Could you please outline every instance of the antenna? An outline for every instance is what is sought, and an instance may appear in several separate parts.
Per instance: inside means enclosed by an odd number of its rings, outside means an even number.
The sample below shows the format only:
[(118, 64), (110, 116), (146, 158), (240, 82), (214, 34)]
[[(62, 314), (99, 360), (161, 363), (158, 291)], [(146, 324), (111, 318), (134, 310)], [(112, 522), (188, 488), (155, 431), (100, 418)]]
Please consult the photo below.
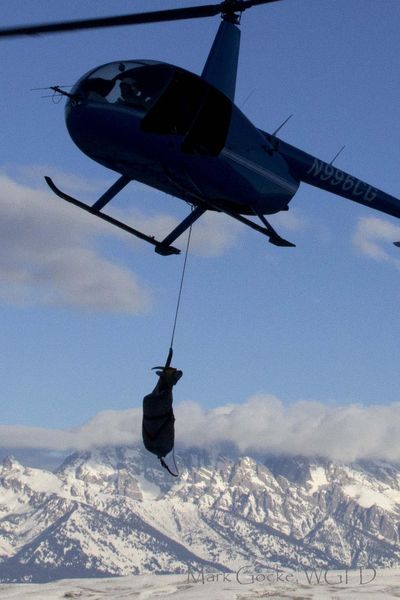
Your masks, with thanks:
[(329, 164), (332, 165), (333, 165), (334, 162), (342, 152), (345, 148), (346, 147), (345, 145), (341, 147), (341, 148), (334, 157)]
[(274, 131), (272, 135), (275, 136), (283, 127), (293, 116), (293, 114), (292, 114), (288, 116), (278, 128)]

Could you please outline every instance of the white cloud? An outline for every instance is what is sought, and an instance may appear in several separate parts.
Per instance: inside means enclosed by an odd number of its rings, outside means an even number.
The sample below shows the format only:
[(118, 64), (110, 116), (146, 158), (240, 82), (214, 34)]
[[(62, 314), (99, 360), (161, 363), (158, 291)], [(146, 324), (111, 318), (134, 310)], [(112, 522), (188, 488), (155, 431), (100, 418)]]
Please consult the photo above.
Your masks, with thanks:
[(84, 177), (71, 173), (67, 173), (53, 166), (41, 164), (34, 164), (30, 165), (5, 165), (5, 172), (13, 179), (31, 188), (39, 188), (43, 186), (44, 175), (50, 175), (61, 189), (66, 189), (70, 193), (78, 192), (81, 193), (92, 193), (99, 194), (113, 183), (108, 180), (90, 180)]
[(225, 214), (211, 212), (207, 212), (201, 218), (193, 227), (191, 243), (191, 251), (195, 254), (206, 257), (212, 257), (221, 255), (235, 244), (239, 236), (244, 230), (244, 226)]
[(274, 217), (270, 220), (274, 227), (281, 227), (288, 231), (292, 232), (296, 232), (303, 231), (308, 228), (308, 223), (304, 215), (301, 215), (293, 209), (288, 211), (284, 211), (272, 216)]
[(140, 418), (140, 409), (131, 409), (124, 411), (104, 411), (97, 414), (85, 424), (78, 428), (70, 430), (48, 429), (40, 427), (18, 426), (0, 426), (0, 448), (31, 448), (58, 451), (82, 450), (109, 445), (129, 445), (138, 441), (140, 430), (139, 426)]
[(52, 197), (51, 193), (19, 183), (0, 171), (0, 298), (12, 303), (27, 304), (41, 303), (65, 306), (76, 306), (98, 310), (138, 313), (146, 311), (150, 304), (150, 293), (131, 271), (115, 264), (103, 256), (95, 244), (95, 237), (99, 234), (114, 235), (114, 230), (90, 216)]
[(392, 243), (396, 241), (400, 240), (400, 226), (389, 222), (378, 217), (362, 217), (358, 222), (356, 230), (353, 237), (353, 243), (357, 250), (369, 257), (378, 261), (386, 261), (400, 269), (400, 259), (390, 253), (389, 250), (393, 248), (393, 252), (395, 252)]
[[(196, 402), (182, 402), (175, 407), (177, 449), (194, 446), (209, 448), (216, 448), (233, 443), (241, 453), (280, 453), (292, 455), (323, 456), (337, 460), (350, 461), (366, 458), (375, 458), (400, 461), (400, 404), (366, 406), (360, 405), (328, 406), (318, 402), (303, 401), (287, 406), (274, 396), (258, 394), (240, 405), (227, 405), (206, 411)], [(81, 427), (69, 431), (21, 426), (0, 426), (0, 447), (48, 449), (58, 451), (82, 450), (109, 445), (131, 445), (141, 441), (141, 409), (137, 408), (124, 411), (102, 411)]]
[[(48, 172), (54, 176), (54, 170), (34, 165), (30, 166), (10, 166), (0, 171), (0, 299), (19, 305), (30, 305), (41, 304), (87, 308), (94, 310), (134, 313), (143, 313), (151, 306), (152, 300), (148, 287), (137, 279), (133, 272), (109, 260), (102, 254), (97, 236), (111, 236), (125, 242), (138, 241), (88, 214), (60, 201), (45, 189), (37, 187), (43, 173)], [(193, 227), (191, 252), (199, 256), (212, 257), (221, 255), (233, 245), (243, 227), (225, 215), (206, 213)], [(140, 210), (120, 211), (113, 206), (112, 214), (136, 228), (161, 240), (174, 229), (179, 221), (176, 217), (161, 213), (146, 214)], [(72, 193), (98, 195), (98, 184), (56, 170), (55, 180)], [(187, 238), (183, 235), (174, 245), (184, 250)], [(146, 187), (145, 193), (153, 195), (157, 193)], [(160, 261), (169, 259), (155, 257)]]
[(278, 399), (269, 395), (256, 395), (243, 404), (205, 412), (197, 405), (183, 405), (181, 409), (183, 413), (181, 432), (180, 441), (189, 445), (191, 440), (196, 439), (206, 447), (226, 441), (235, 443), (241, 452), (264, 452), (326, 456), (334, 459), (349, 460), (372, 457), (396, 460), (400, 459), (400, 449), (398, 443), (400, 432), (400, 403), (386, 406), (371, 406), (353, 405), (332, 407), (316, 402), (298, 402), (287, 407)]

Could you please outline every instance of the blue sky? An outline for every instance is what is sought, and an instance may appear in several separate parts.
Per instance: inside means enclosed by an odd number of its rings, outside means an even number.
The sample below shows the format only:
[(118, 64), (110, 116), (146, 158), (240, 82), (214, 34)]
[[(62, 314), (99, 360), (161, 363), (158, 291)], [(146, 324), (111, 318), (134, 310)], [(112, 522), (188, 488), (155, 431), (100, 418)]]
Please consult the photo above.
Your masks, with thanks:
[[(164, 360), (169, 342), (183, 257), (160, 257), (149, 247), (100, 225), (46, 192), (41, 174), (49, 174), (63, 187), (86, 201), (94, 200), (116, 177), (80, 153), (69, 138), (64, 123), (63, 102), (57, 105), (32, 88), (58, 84), (71, 84), (92, 67), (118, 59), (141, 58), (161, 59), (200, 73), (219, 23), (217, 19), (2, 41), (0, 180), (1, 279), (0, 283), (2, 424), (65, 429), (78, 426), (100, 411), (136, 408), (156, 380), (150, 368)], [(211, 218), (195, 226), (175, 344), (175, 362), (185, 373), (175, 392), (176, 401), (193, 400), (205, 410), (229, 403), (242, 404), (255, 393), (272, 394), (288, 407), (303, 400), (313, 400), (325, 406), (388, 404), (400, 401), (399, 339), (400, 251), (390, 243), (400, 238), (400, 221), (302, 184), (286, 216), (270, 219), (283, 235), (298, 245), (295, 249), (273, 247), (261, 236), (226, 219)], [(290, 113), (295, 115), (280, 134), (285, 140), (328, 162), (343, 144), (347, 144), (336, 165), (399, 198), (398, 170), (400, 127), (398, 108), (400, 77), (398, 66), (400, 6), (397, 0), (287, 0), (246, 12), (242, 19), (242, 40), (236, 101), (252, 121), (267, 131), (273, 131)], [(112, 0), (95, 3), (72, 0), (66, 3), (3, 0), (2, 26), (164, 8), (166, 2)], [(187, 213), (184, 203), (133, 183), (114, 202), (111, 212), (151, 229), (166, 227)], [(169, 1), (171, 8), (198, 3)]]

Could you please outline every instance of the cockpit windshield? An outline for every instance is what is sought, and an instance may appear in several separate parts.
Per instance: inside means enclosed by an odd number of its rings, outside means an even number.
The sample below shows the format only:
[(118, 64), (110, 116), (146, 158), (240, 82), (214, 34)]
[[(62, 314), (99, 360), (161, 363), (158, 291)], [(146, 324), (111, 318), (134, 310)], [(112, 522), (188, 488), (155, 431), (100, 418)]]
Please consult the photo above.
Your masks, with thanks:
[(80, 95), (89, 100), (118, 104), (122, 106), (135, 108), (145, 112), (152, 106), (167, 86), (173, 76), (173, 68), (169, 65), (153, 61), (127, 61), (116, 63), (109, 63), (96, 69), (79, 81), (72, 93)]

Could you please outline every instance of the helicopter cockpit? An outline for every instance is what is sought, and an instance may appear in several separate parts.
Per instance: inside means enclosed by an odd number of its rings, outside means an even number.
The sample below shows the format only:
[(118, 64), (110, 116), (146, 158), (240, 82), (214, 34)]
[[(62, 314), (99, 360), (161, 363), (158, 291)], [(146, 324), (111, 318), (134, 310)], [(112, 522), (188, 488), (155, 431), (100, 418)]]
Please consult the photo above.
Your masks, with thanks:
[(104, 104), (121, 107), (139, 113), (141, 121), (140, 128), (142, 132), (149, 133), (178, 136), (182, 138), (182, 150), (187, 153), (196, 152), (217, 155), (224, 146), (230, 123), (232, 108), (232, 103), (228, 97), (200, 77), (181, 68), (162, 62), (147, 60), (112, 62), (98, 67), (81, 78), (72, 90), (70, 106), (89, 103)]
[(84, 100), (115, 104), (136, 109), (144, 112), (148, 111), (167, 86), (173, 75), (169, 66), (155, 61), (145, 60), (141, 61), (130, 61), (109, 63), (92, 71), (80, 80), (72, 91), (73, 95)]

